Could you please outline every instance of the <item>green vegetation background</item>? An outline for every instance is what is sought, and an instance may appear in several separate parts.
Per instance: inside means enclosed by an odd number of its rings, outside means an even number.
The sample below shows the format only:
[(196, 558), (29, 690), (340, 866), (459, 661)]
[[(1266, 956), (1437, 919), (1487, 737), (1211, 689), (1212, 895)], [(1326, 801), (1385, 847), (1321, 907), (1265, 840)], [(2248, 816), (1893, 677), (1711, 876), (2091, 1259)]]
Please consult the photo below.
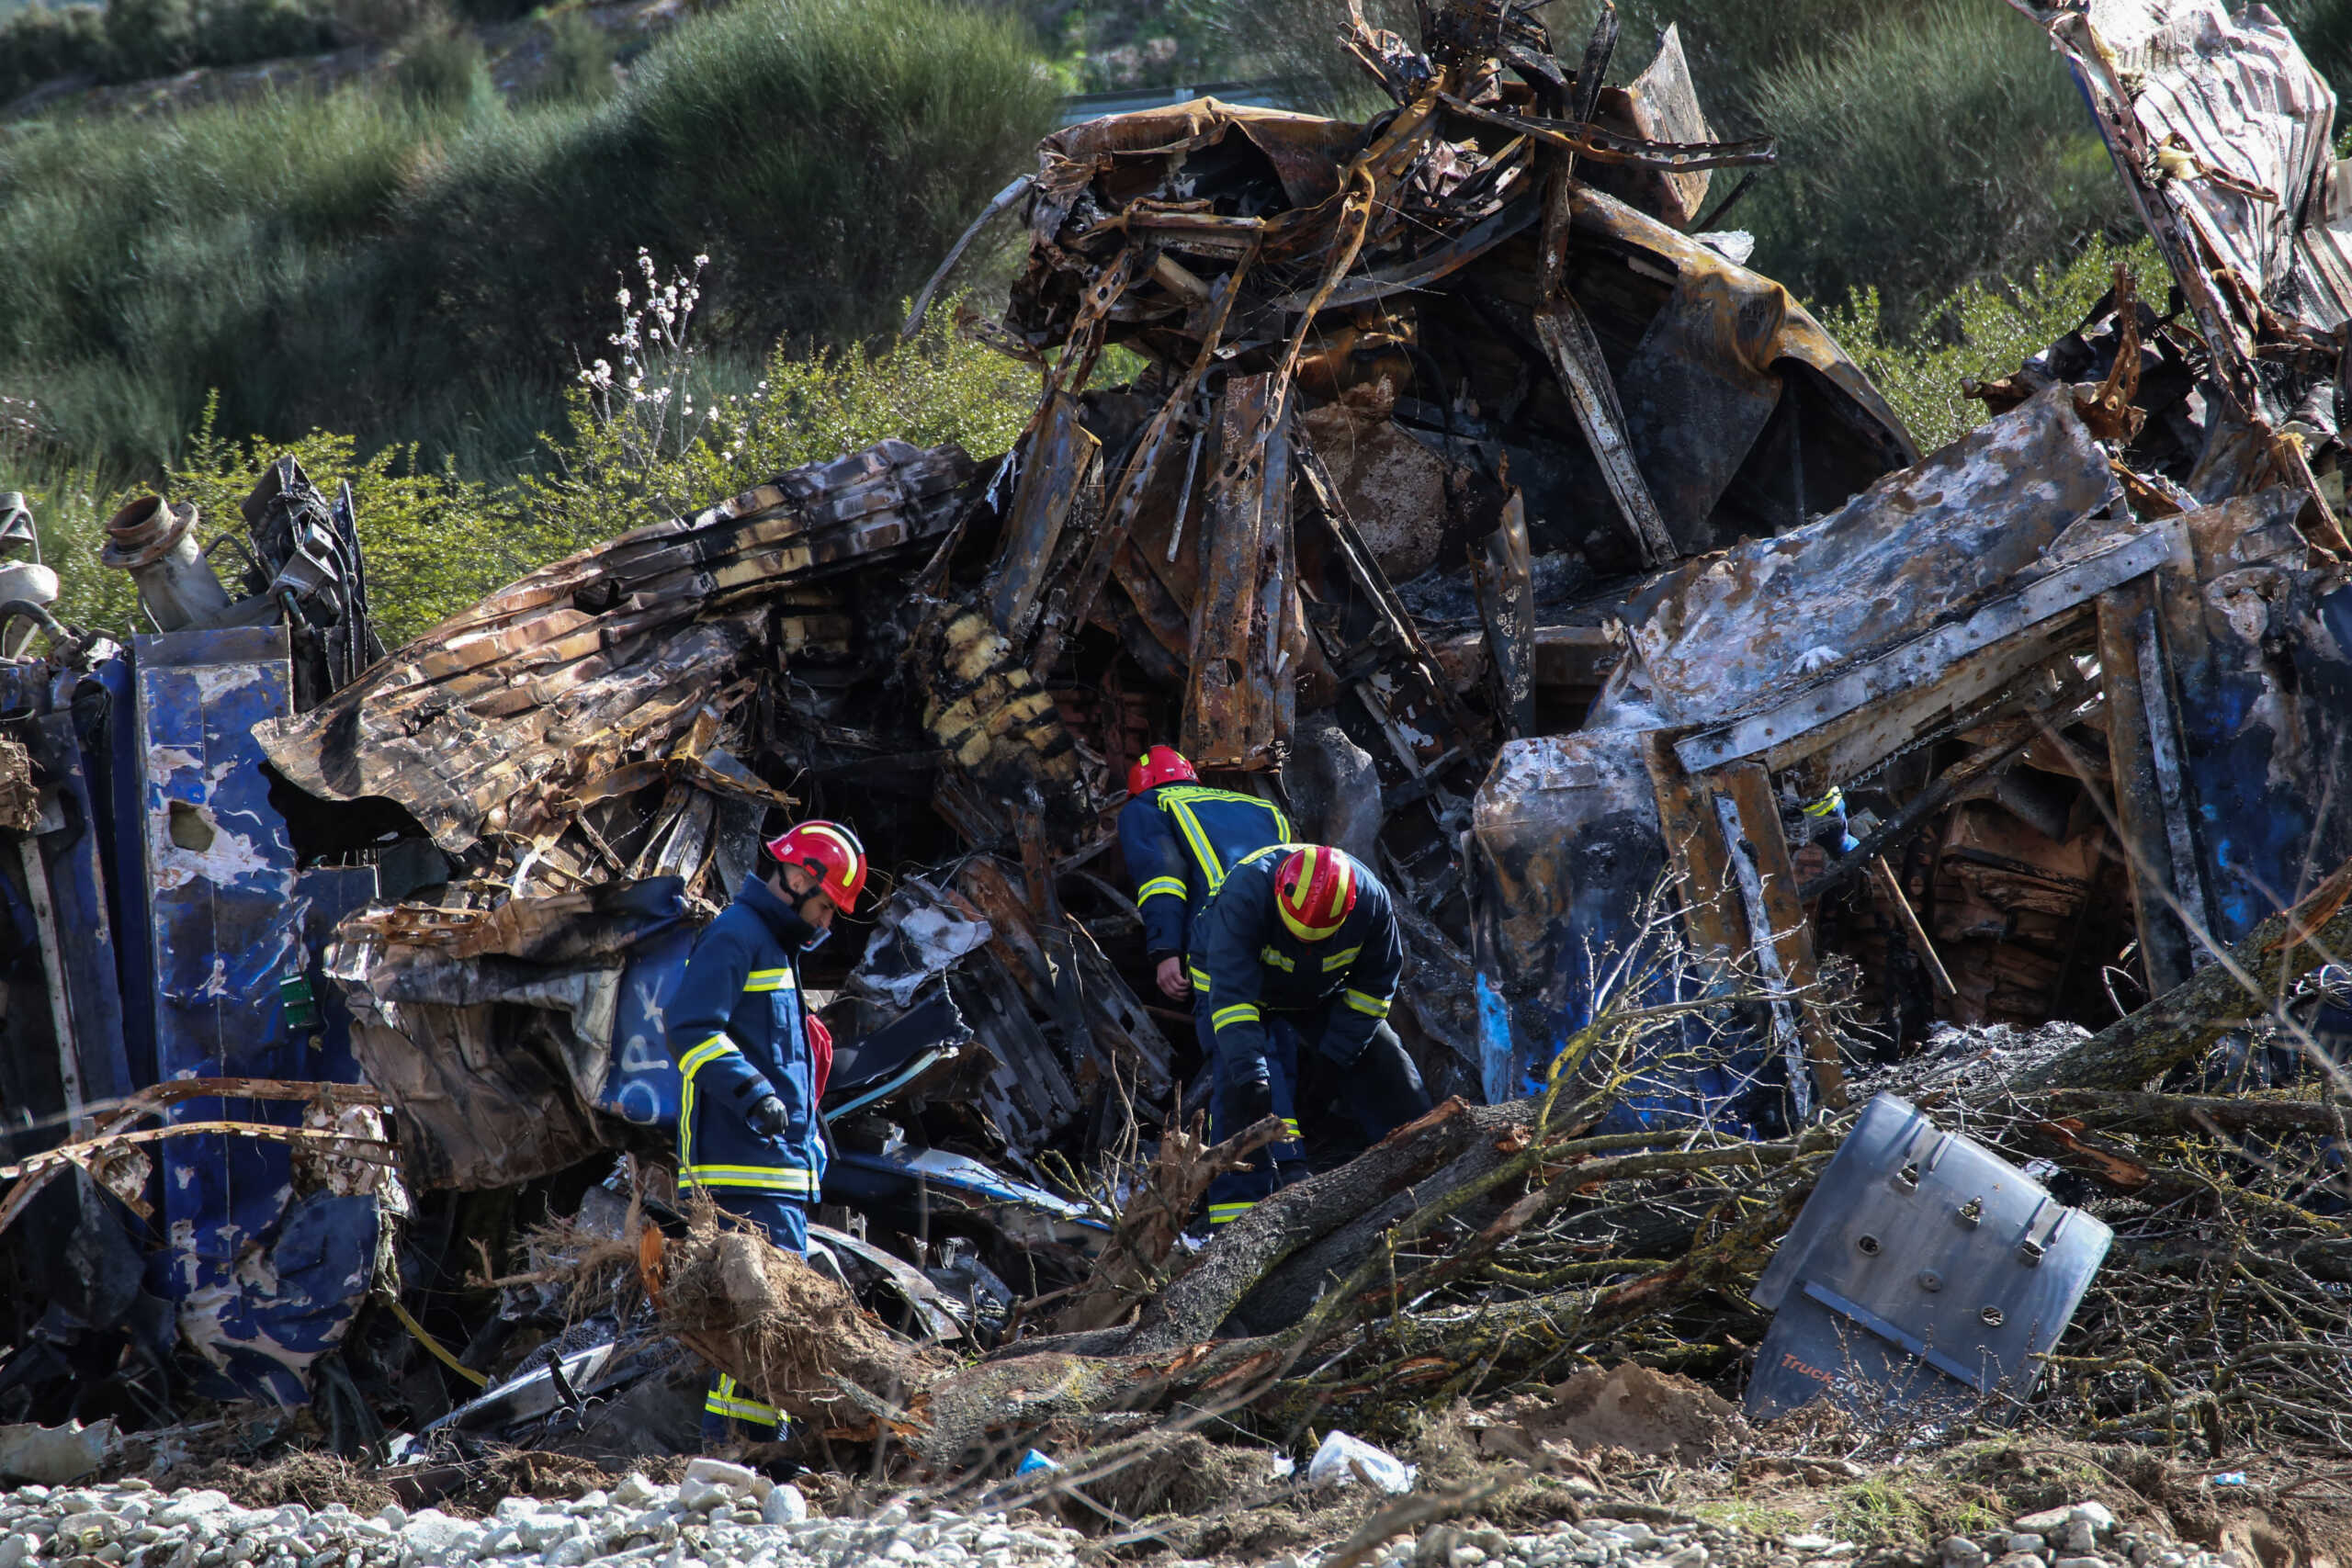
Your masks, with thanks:
[[(159, 480), (219, 516), (277, 450), (356, 484), (379, 597), (396, 636), (412, 633), (540, 560), (885, 434), (1001, 449), (1025, 411), (1028, 374), (939, 325), (908, 349), (883, 351), (904, 301), (988, 195), (1028, 164), (1067, 91), (1278, 76), (1299, 101), (1348, 113), (1369, 107), (1329, 41), (1345, 0), (716, 0), (616, 68), (613, 37), (576, 8), (518, 17), (519, 0), (472, 0), (456, 16), (429, 0), (115, 0), (106, 7), (22, 6), (0, 23), (0, 99), (57, 75), (102, 83), (290, 52), (371, 45), (387, 65), (331, 91), (287, 90), (176, 111), (14, 113), (0, 121), (0, 487), (31, 492), (50, 559), (67, 576), (66, 618), (127, 626), (129, 586), (94, 563), (96, 528), (125, 492)], [(1719, 130), (1770, 130), (1783, 155), (1724, 221), (1758, 233), (1757, 265), (1811, 300), (1930, 446), (1973, 423), (1959, 381), (2000, 374), (2075, 323), (2132, 233), (2120, 188), (2065, 73), (2037, 28), (1998, 0), (1626, 0), (1619, 78), (1646, 63), (1658, 28), (1676, 21)], [(691, 342), (637, 367), (647, 385), (594, 392), (580, 381), (629, 313), (646, 324), (639, 251), (665, 282), (696, 288)], [(2291, 0), (2279, 7), (2338, 87), (2352, 86), (2352, 5)], [(498, 91), (481, 39), (532, 28), (543, 64), (528, 92)], [(1558, 4), (1549, 21), (1572, 51), (1592, 8)], [(1002, 254), (967, 269), (981, 290), (1001, 287)], [(661, 383), (678, 399), (662, 411), (631, 400)]]

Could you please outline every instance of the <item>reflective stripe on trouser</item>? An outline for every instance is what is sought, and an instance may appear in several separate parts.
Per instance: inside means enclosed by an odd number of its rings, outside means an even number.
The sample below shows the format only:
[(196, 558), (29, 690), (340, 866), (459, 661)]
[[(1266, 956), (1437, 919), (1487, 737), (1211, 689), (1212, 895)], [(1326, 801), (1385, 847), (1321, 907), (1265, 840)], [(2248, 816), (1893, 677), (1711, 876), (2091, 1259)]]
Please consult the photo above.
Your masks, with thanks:
[[(1271, 1014), (1263, 1020), (1274, 1113), (1283, 1119), (1292, 1135), (1253, 1156), (1252, 1168), (1223, 1173), (1213, 1180), (1207, 1191), (1208, 1218), (1213, 1226), (1231, 1223), (1262, 1197), (1304, 1174), (1304, 1149), (1298, 1138), (1295, 1096), (1297, 1037), (1286, 1020)], [(1214, 1067), (1211, 1110), (1211, 1140), (1216, 1143), (1242, 1129), (1233, 1124), (1225, 1101), (1230, 1082), (1224, 1056), (1217, 1052), (1211, 1015), (1196, 1005), (1196, 1033)]]
[[(758, 1399), (729, 1374), (714, 1372), (706, 1396), (701, 1432), (706, 1440), (775, 1441), (787, 1422), (776, 1408)], [(797, 1253), (806, 1253), (808, 1215), (804, 1203), (766, 1192), (720, 1188), (710, 1193), (722, 1211), (749, 1220), (760, 1227), (773, 1246)]]

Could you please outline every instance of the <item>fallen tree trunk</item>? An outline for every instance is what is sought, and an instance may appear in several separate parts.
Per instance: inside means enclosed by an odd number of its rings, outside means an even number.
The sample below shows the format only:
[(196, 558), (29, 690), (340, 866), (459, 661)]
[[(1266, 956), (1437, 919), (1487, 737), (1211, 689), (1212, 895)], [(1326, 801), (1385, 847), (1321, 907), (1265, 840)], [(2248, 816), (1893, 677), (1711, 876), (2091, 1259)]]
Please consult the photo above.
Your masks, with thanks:
[(2253, 1096), (2235, 1097), (2176, 1095), (2080, 1089), (2051, 1090), (2048, 1100), (2053, 1108), (2108, 1128), (2154, 1128), (2188, 1134), (2220, 1129), (2233, 1132), (2335, 1134), (2341, 1112), (2321, 1101)]
[(2339, 868), (2297, 906), (2262, 921), (2247, 937), (2176, 987), (2091, 1038), (2012, 1080), (2010, 1088), (2023, 1091), (2061, 1088), (2143, 1089), (2175, 1068), (2197, 1060), (2225, 1032), (2267, 1019), (2290, 981), (2352, 950), (2352, 862)]
[(1513, 1128), (1525, 1129), (1537, 1114), (1539, 1102), (1526, 1100), (1494, 1107), (1470, 1107), (1455, 1098), (1400, 1128), (1349, 1164), (1279, 1190), (1221, 1232), (1197, 1265), (1148, 1305), (1125, 1349), (1143, 1354), (1164, 1353), (1212, 1337), (1258, 1282), (1293, 1254), (1458, 1158), (1475, 1142), (1502, 1137)]
[(1153, 1162), (1119, 1216), (1114, 1235), (1098, 1256), (1086, 1283), (1053, 1321), (1057, 1332), (1074, 1334), (1111, 1327), (1163, 1284), (1162, 1267), (1204, 1192), (1217, 1175), (1244, 1167), (1251, 1156), (1285, 1135), (1281, 1119), (1270, 1116), (1212, 1147), (1204, 1147), (1196, 1122), (1192, 1133), (1170, 1131), (1162, 1138)]

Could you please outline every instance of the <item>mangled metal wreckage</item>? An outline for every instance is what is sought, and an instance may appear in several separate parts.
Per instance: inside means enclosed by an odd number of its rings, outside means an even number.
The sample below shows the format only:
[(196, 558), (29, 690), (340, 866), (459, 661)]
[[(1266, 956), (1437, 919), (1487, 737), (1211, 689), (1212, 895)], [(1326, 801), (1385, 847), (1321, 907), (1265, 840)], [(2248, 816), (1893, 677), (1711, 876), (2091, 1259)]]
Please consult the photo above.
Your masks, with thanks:
[[(1203, 101), (1068, 128), (989, 210), (1024, 215), (1030, 254), (995, 341), (1036, 363), (1045, 387), (1027, 433), (1000, 461), (888, 441), (539, 570), (385, 659), (371, 640), (351, 506), (283, 466), (246, 506), (253, 560), (232, 602), (172, 509), (123, 518), (107, 558), (134, 571), (157, 631), (123, 649), (37, 615), (50, 652), (3, 663), (12, 932), (5, 1092), (25, 1177), (2, 1210), (46, 1314), (0, 1374), (0, 1415), (91, 1413), (177, 1391), (175, 1339), (201, 1353), (199, 1391), (300, 1398), (373, 1378), (418, 1420), (547, 1421), (647, 1364), (508, 1291), (490, 1323), (459, 1303), (485, 1225), (677, 1200), (662, 1178), (680, 1100), (662, 1012), (697, 928), (752, 868), (763, 821), (789, 807), (851, 820), (898, 876), (877, 921), (808, 966), (842, 1048), (824, 1110), (836, 1150), (817, 1235), (925, 1332), (1001, 1334), (1017, 1300), (1081, 1280), (1113, 1196), (1106, 1170), (1204, 1103), (1188, 1017), (1158, 1005), (1112, 831), (1125, 759), (1170, 738), (1214, 777), (1283, 799), (1304, 834), (1350, 849), (1398, 890), (1409, 955), (1398, 1024), (1436, 1092), (1498, 1101), (1555, 1074), (1616, 1075), (1616, 1122), (1767, 1133), (1843, 1103), (1846, 1063), (1905, 1048), (1935, 1021), (2105, 1020), (2175, 983), (2352, 852), (2343, 789), (2352, 687), (2339, 416), (2352, 299), (2351, 177), (2325, 158), (2334, 104), (2282, 28), (2203, 5), (2099, 4), (2048, 14), (2180, 292), (2168, 316), (2119, 287), (2077, 331), (1981, 395), (1993, 417), (1926, 458), (1862, 373), (1708, 212), (1714, 171), (1770, 162), (1770, 145), (1714, 140), (1673, 32), (1629, 87), (1606, 89), (1611, 17), (1572, 70), (1516, 5), (1430, 6), (1420, 47), (1358, 22), (1347, 42), (1396, 106), (1365, 125)], [(1616, 1060), (1578, 1054), (1586, 1025), (1611, 1008), (1738, 994)], [(570, 1330), (514, 1391), (452, 1411), (452, 1397), (525, 1329)], [(1089, 388), (1108, 344), (1145, 356), (1133, 385)]]

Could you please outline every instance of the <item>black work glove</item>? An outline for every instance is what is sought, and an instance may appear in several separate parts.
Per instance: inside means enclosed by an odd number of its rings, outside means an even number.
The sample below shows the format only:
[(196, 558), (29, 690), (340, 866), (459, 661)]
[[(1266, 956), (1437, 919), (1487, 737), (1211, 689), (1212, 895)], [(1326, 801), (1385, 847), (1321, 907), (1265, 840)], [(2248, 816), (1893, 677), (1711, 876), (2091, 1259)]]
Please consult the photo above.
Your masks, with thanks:
[(763, 1097), (752, 1105), (747, 1116), (747, 1123), (754, 1133), (766, 1137), (780, 1137), (787, 1131), (790, 1119), (786, 1107), (777, 1096), (771, 1094)]
[(1229, 1138), (1243, 1132), (1259, 1121), (1273, 1113), (1273, 1097), (1271, 1082), (1267, 1080), (1247, 1080), (1233, 1085), (1227, 1097), (1227, 1107), (1231, 1122), (1222, 1129), (1221, 1137)]

